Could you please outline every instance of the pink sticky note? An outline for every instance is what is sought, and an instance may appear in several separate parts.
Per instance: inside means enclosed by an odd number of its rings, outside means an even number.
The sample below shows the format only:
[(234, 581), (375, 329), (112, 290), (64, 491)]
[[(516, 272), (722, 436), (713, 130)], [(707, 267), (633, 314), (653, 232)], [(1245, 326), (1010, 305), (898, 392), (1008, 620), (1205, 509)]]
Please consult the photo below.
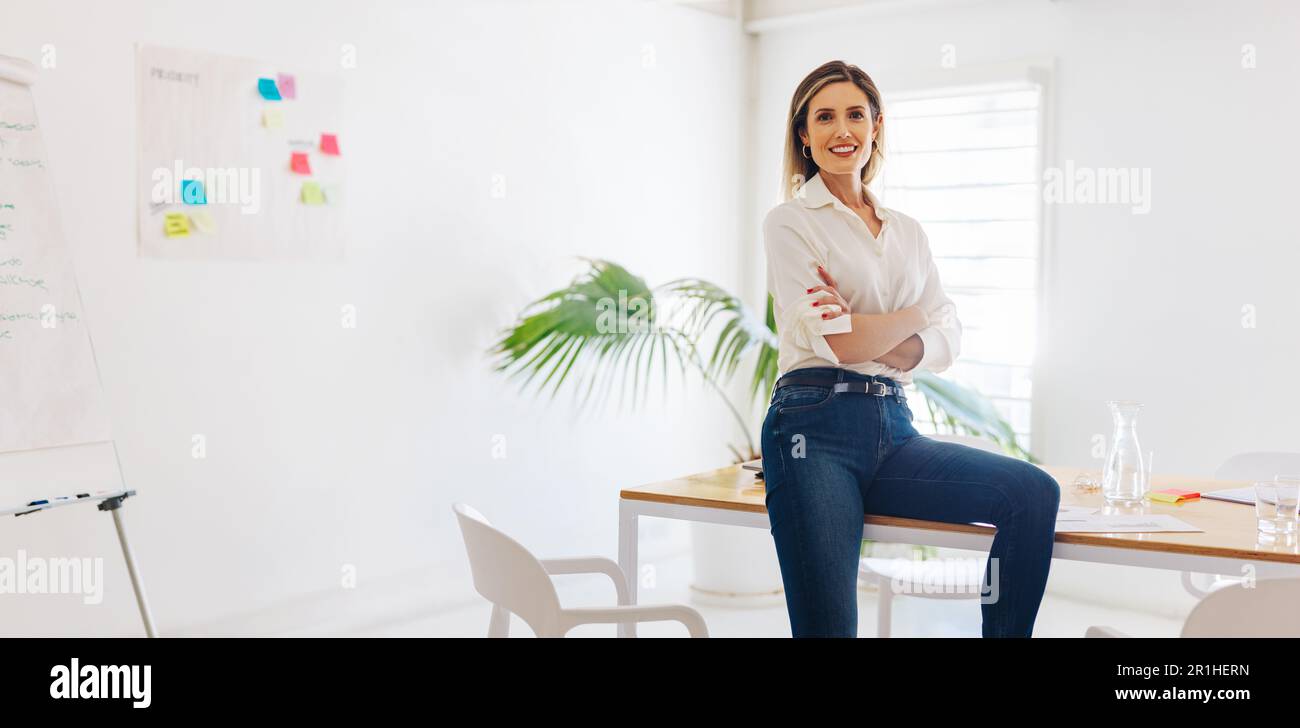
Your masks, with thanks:
[(277, 86), (283, 99), (292, 99), (296, 98), (296, 85), (295, 76), (288, 74), (278, 74), (278, 81)]
[(300, 174), (308, 175), (312, 174), (307, 152), (292, 152), (290, 167), (293, 172)]
[(339, 156), (341, 153), (338, 146), (337, 134), (322, 133), (320, 137), (320, 150), (322, 154)]

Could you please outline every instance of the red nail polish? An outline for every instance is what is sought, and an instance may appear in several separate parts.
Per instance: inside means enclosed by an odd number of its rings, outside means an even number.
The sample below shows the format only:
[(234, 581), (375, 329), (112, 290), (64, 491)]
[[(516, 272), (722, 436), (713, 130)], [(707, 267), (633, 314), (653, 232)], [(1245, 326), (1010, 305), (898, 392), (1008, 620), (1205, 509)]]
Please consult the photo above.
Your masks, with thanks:
[(822, 317), (823, 319), (827, 318), (828, 314), (824, 313), (823, 312)]
[(814, 306), (818, 306), (820, 302), (813, 302), (812, 305)]
[(812, 292), (813, 289), (811, 288), (807, 289), (806, 288), (806, 293), (811, 292)]

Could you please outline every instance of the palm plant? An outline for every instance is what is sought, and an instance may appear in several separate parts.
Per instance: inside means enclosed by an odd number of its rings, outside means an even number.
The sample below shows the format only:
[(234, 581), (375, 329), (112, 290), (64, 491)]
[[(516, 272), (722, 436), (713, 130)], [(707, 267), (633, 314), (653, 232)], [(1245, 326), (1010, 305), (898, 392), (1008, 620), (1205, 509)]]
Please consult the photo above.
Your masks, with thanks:
[[(578, 407), (585, 407), (599, 389), (598, 401), (606, 399), (614, 380), (630, 381), (633, 401), (644, 400), (658, 360), (660, 380), (666, 383), (670, 363), (683, 375), (693, 371), (720, 397), (744, 438), (745, 452), (727, 443), (737, 462), (759, 457), (746, 420), (724, 389), (746, 357), (754, 353), (754, 368), (749, 378), (748, 403), (751, 410), (759, 394), (769, 397), (778, 375), (776, 329), (772, 298), (768, 295), (765, 316), (760, 320), (740, 299), (714, 284), (698, 278), (677, 279), (653, 288), (621, 266), (606, 260), (582, 258), (589, 266), (568, 285), (531, 303), (489, 352), (499, 359), (494, 369), (524, 380), (520, 389), (526, 389), (541, 375), (538, 392), (550, 386), (552, 399), (570, 377), (577, 380), (576, 390), (585, 390)], [(987, 437), (997, 442), (1009, 454), (1036, 462), (1033, 456), (1020, 446), (1012, 429), (988, 399), (972, 389), (924, 371), (915, 372), (912, 383), (923, 394), (935, 429)], [(707, 356), (700, 343), (718, 324)], [(624, 401), (625, 385), (619, 389), (620, 406)]]

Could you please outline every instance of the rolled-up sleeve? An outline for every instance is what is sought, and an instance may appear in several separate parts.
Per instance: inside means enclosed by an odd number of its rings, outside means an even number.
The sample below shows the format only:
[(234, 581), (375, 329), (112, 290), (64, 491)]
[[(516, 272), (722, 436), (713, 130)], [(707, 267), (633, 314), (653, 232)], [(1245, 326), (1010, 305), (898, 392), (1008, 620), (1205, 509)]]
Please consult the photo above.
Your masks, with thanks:
[(928, 326), (917, 333), (924, 347), (922, 358), (916, 368), (938, 373), (948, 369), (960, 354), (961, 346), (962, 327), (957, 315), (956, 306), (943, 290), (938, 271), (932, 256), (927, 235), (922, 230), (919, 237), (920, 241), (921, 268), (925, 273), (925, 281), (918, 305), (927, 313)]
[(837, 365), (841, 363), (824, 339), (825, 335), (851, 332), (852, 328), (851, 316), (842, 316), (828, 320), (821, 319), (820, 314), (823, 309), (810, 306), (819, 294), (808, 294), (806, 289), (825, 284), (816, 271), (818, 265), (827, 266), (827, 256), (807, 237), (799, 232), (788, 218), (786, 211), (778, 207), (769, 212), (763, 222), (763, 236), (766, 260), (768, 289), (773, 296), (778, 330), (783, 342), (807, 349)]

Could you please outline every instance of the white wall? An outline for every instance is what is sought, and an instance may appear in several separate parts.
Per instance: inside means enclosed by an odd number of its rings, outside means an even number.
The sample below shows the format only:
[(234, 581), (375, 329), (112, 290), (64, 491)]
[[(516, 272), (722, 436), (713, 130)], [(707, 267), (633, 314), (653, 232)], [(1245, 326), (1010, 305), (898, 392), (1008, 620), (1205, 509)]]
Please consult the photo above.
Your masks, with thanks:
[[(1231, 452), (1253, 448), (1294, 449), (1299, 431), (1289, 379), (1297, 351), (1293, 274), (1298, 262), (1286, 198), (1300, 149), (1291, 134), (1300, 10), (1290, 4), (1079, 0), (930, 4), (917, 14), (883, 14), (798, 25), (746, 42), (724, 18), (651, 2), (229, 2), (209, 11), (164, 1), (3, 3), (0, 53), (40, 60), (42, 45), (54, 44), (58, 66), (43, 72), (34, 91), (127, 478), (142, 493), (126, 512), (162, 630), (171, 633), (285, 632), (284, 613), (364, 619), (473, 599), (449, 503), (467, 499), (540, 553), (614, 553), (617, 488), (724, 464), (729, 421), (705, 396), (675, 397), (645, 413), (571, 418), (568, 402), (523, 397), (491, 371), (486, 349), (523, 304), (569, 280), (580, 254), (618, 259), (654, 283), (689, 274), (708, 277), (761, 303), (762, 258), (754, 223), (774, 201), (785, 107), (800, 76), (828, 58), (844, 58), (872, 71), (888, 97), (893, 79), (939, 67), (941, 45), (952, 43), (961, 68), (1031, 57), (1055, 57), (1053, 164), (1152, 168), (1154, 206), (1146, 217), (1112, 205), (1054, 209), (1045, 296), (1048, 325), (1036, 371), (1039, 454), (1053, 464), (1088, 465), (1093, 434), (1110, 432), (1103, 400), (1123, 395), (1148, 402), (1141, 433), (1162, 471), (1206, 474)], [(349, 101), (344, 117), (354, 238), (345, 263), (156, 262), (135, 257), (133, 53), (133, 42), (165, 44), (337, 70), (340, 44), (356, 44), (360, 67), (341, 72)], [(64, 597), (0, 597), (3, 634), (132, 634), (139, 628), (107, 516), (71, 508), (0, 524), (0, 554), (105, 556), (110, 578), (105, 606), (90, 609)], [(681, 532), (648, 520), (642, 534), (673, 548)], [(360, 587), (351, 593), (338, 588), (343, 564), (357, 565)], [(358, 329), (339, 327), (340, 305), (357, 305)], [(1243, 43), (1257, 45), (1258, 69), (1240, 68)], [(506, 434), (509, 458), (491, 460), (491, 437)], [(493, 173), (507, 175), (507, 198), (489, 196)], [(1240, 327), (1242, 305), (1257, 306), (1258, 329)], [(191, 458), (192, 435), (207, 435), (208, 458)], [(751, 101), (742, 85), (751, 59), (757, 81)], [(642, 68), (646, 43), (654, 45), (654, 68)]]
[[(616, 259), (654, 284), (690, 274), (738, 287), (743, 195), (733, 181), (743, 156), (741, 39), (732, 20), (650, 2), (264, 2), (237, 0), (210, 7), (162, 1), (5, 3), (0, 52), (39, 61), (45, 43), (56, 48), (56, 67), (42, 71), (35, 96), (127, 480), (142, 493), (125, 511), (161, 629), (167, 634), (278, 631), (257, 620), (260, 610), (306, 610), (314, 600), (333, 600), (371, 619), (409, 584), (417, 609), (473, 598), (451, 502), (469, 501), (540, 554), (615, 554), (617, 489), (726, 464), (728, 421), (710, 396), (675, 396), (643, 412), (572, 418), (569, 401), (516, 396), (516, 387), (492, 372), (486, 350), (524, 304), (567, 282), (579, 269), (576, 254)], [(136, 258), (134, 42), (207, 50), (341, 73), (348, 100), (343, 123), (353, 237), (344, 263), (170, 262)], [(105, 556), (110, 577), (105, 605), (93, 609), (65, 597), (0, 597), (0, 631), (7, 634), (133, 634), (140, 630), (109, 519), (88, 509), (69, 508), (0, 525), (0, 555)], [(342, 598), (339, 585), (344, 564), (356, 565), (360, 587)], [(358, 68), (338, 68), (343, 43), (357, 46)], [(357, 306), (357, 329), (340, 327), (340, 306)], [(191, 458), (192, 435), (207, 436), (207, 459)], [(491, 174), (506, 175), (507, 197), (491, 198)], [(507, 459), (491, 459), (492, 436), (507, 436)], [(647, 540), (681, 535), (647, 523)], [(653, 45), (654, 67), (645, 68), (646, 44)]]
[[(1300, 6), (1279, 0), (1236, 3), (1093, 0), (1027, 1), (947, 4), (914, 13), (879, 14), (801, 24), (763, 34), (759, 42), (758, 168), (754, 193), (759, 210), (769, 209), (779, 179), (782, 127), (791, 92), (805, 73), (832, 57), (856, 63), (874, 76), (887, 100), (896, 80), (928, 68), (939, 74), (942, 45), (955, 46), (958, 73), (963, 69), (1030, 58), (1055, 58), (1053, 154), (1045, 164), (1152, 169), (1152, 211), (1134, 216), (1125, 205), (1056, 205), (1046, 255), (1050, 263), (1043, 285), (1047, 332), (1040, 340), (1034, 392), (1036, 453), (1051, 464), (1093, 466), (1091, 437), (1112, 431), (1104, 400), (1129, 397), (1147, 403), (1138, 425), (1143, 447), (1157, 451), (1156, 469), (1167, 472), (1209, 475), (1229, 454), (1246, 449), (1298, 449), (1300, 435), (1292, 375), (1300, 347), (1300, 308), (1295, 303), (1295, 272), (1300, 265), (1290, 202), (1300, 151), (1291, 123), (1300, 113), (1300, 101), (1288, 91), (1300, 66), (1295, 40), (1300, 29)], [(1258, 68), (1243, 71), (1240, 48), (1250, 42), (1257, 47)], [(1256, 305), (1258, 328), (1242, 328), (1242, 307)]]

